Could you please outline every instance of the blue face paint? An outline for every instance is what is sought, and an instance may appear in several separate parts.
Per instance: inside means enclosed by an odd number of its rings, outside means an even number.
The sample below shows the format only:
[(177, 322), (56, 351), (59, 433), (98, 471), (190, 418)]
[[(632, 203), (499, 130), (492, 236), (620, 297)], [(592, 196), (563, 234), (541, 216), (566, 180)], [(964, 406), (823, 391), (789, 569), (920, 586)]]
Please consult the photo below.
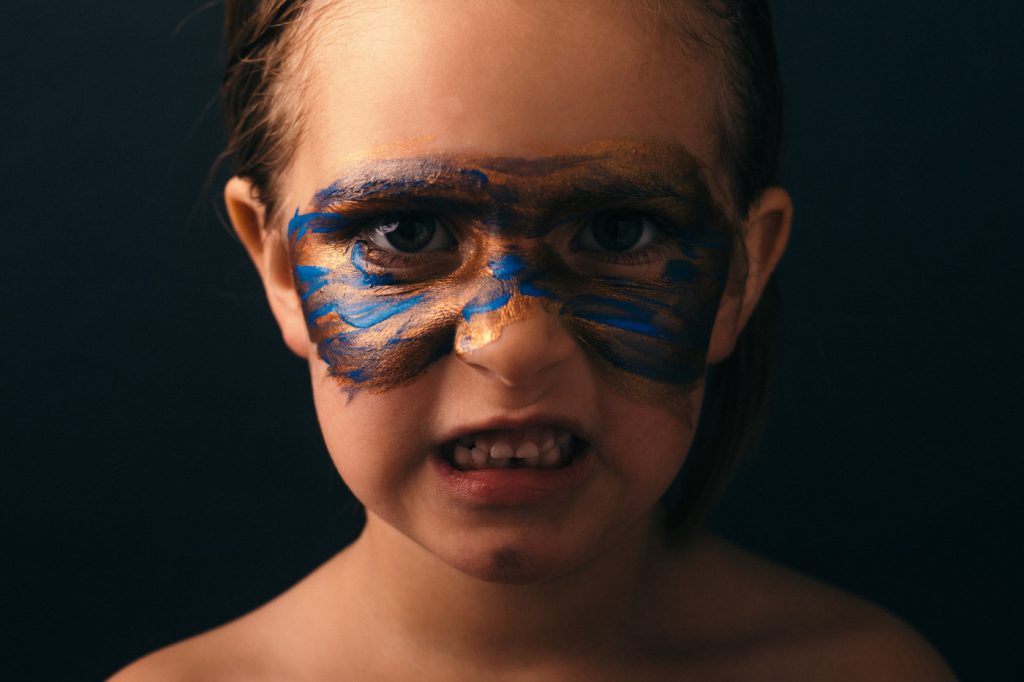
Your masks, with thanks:
[[(532, 314), (557, 314), (594, 361), (625, 384), (658, 389), (686, 389), (703, 377), (706, 351), (728, 267), (731, 242), (728, 225), (712, 200), (696, 161), (680, 147), (602, 143), (579, 153), (532, 159), (439, 157), (379, 160), (359, 167), (315, 195), (313, 212), (295, 214), (288, 227), (289, 248), (310, 334), (331, 373), (350, 389), (384, 390), (411, 380), (435, 360), (451, 352), (469, 353), (499, 338), (504, 327)], [(606, 210), (658, 216), (659, 238), (655, 255), (640, 253), (660, 270), (630, 266), (624, 254), (556, 251), (547, 236), (576, 232), (596, 214)], [(397, 257), (370, 238), (371, 230), (388, 216), (430, 214), (456, 229), (459, 245), (456, 251), (406, 254)]]

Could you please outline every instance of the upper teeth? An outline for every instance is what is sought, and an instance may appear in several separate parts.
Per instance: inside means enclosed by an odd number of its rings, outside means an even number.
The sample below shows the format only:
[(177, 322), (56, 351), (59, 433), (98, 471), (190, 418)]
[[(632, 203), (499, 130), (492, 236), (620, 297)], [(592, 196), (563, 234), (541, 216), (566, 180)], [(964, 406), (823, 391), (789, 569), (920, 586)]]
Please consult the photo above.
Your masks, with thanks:
[(566, 462), (570, 454), (572, 435), (567, 431), (550, 428), (535, 428), (522, 432), (492, 431), (469, 435), (459, 438), (454, 448), (454, 461), (461, 468), (487, 468), (511, 466), (511, 460), (519, 459), (524, 467), (557, 467)]

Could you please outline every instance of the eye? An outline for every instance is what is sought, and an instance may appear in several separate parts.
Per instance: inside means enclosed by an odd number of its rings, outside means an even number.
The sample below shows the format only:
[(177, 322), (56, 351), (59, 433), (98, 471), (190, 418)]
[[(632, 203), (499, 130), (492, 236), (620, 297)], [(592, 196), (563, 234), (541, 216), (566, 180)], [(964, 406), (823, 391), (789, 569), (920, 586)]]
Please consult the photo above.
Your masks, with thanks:
[(427, 215), (403, 214), (390, 216), (372, 222), (364, 228), (364, 234), (375, 245), (387, 251), (398, 253), (417, 253), (449, 249), (454, 246), (454, 240), (445, 228), (440, 225), (434, 217)]
[(659, 230), (651, 219), (637, 213), (619, 211), (599, 214), (575, 236), (576, 249), (589, 251), (626, 252), (642, 248), (656, 239)]

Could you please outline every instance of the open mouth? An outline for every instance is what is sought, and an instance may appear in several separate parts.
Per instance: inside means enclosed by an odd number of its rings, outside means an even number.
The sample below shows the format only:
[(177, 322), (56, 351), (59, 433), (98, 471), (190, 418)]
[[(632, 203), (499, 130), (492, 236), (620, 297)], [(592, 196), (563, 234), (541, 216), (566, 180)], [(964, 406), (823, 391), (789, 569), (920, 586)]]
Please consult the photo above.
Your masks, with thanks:
[(464, 435), (442, 446), (442, 456), (454, 469), (462, 471), (507, 468), (558, 469), (566, 467), (585, 449), (585, 443), (567, 430), (553, 427), (542, 427), (523, 430), (492, 430)]

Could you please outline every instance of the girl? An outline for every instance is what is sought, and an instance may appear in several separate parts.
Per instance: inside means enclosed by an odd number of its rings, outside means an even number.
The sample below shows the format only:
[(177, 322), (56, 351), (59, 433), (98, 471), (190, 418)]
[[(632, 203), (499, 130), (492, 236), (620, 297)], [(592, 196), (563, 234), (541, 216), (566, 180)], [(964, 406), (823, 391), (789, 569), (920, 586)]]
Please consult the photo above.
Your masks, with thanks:
[(788, 240), (791, 198), (774, 183), (782, 118), (770, 18), (764, 2), (678, 1), (255, 0), (227, 3), (229, 62), (223, 93), (237, 172), (224, 191), (230, 220), (258, 269), (287, 347), (308, 361), (323, 436), (339, 473), (367, 511), (361, 538), (279, 598), (230, 624), (153, 654), (122, 671), (116, 679), (566, 680), (571, 679), (950, 679), (948, 669), (920, 637), (878, 608), (782, 569), (698, 531), (701, 515), (756, 424), (763, 402), (772, 311), (768, 284)]

